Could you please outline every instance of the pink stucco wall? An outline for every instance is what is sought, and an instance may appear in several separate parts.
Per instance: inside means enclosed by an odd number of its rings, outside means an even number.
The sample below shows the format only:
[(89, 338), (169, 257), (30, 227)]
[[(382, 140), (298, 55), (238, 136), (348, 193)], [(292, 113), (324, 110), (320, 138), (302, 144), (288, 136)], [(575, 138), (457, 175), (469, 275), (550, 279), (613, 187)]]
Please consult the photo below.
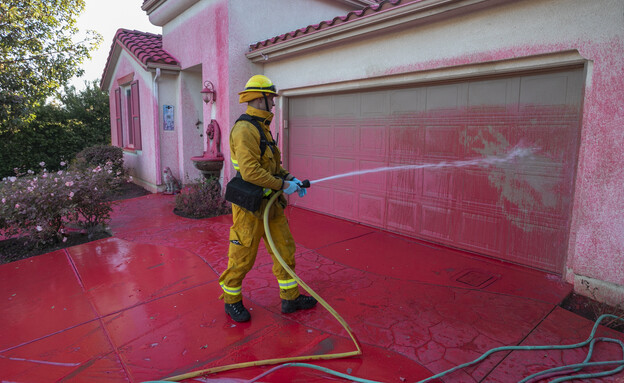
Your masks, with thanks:
[[(215, 116), (212, 116), (212, 105), (203, 104), (203, 125), (202, 132), (206, 129), (207, 124), (211, 121), (212, 117), (216, 119), (222, 128), (227, 127), (229, 122), (227, 118), (230, 104), (228, 93), (228, 32), (229, 28), (227, 1), (216, 1), (207, 6), (200, 3), (192, 7), (173, 21), (164, 26), (163, 33), (163, 46), (182, 63), (182, 70), (201, 65), (201, 83), (207, 80), (211, 81), (215, 86), (217, 97), (215, 105)], [(191, 93), (191, 87), (182, 82), (180, 92), (182, 101), (189, 101), (188, 98)], [(192, 154), (192, 156), (201, 156), (202, 152)], [(228, 150), (222, 144), (222, 152)], [(195, 97), (200, 98), (199, 92)]]
[[(151, 83), (152, 77), (151, 73), (144, 70), (140, 64), (126, 52), (122, 50), (111, 77), (111, 83), (108, 90), (111, 108), (112, 143), (117, 143), (117, 134), (115, 122), (115, 100), (114, 90), (120, 87), (117, 80), (127, 75), (134, 73), (133, 81), (138, 80), (139, 86), (141, 121), (141, 128), (142, 150), (138, 151), (125, 151), (124, 156), (124, 164), (130, 170), (130, 174), (140, 183), (149, 190), (156, 191), (157, 175), (155, 161), (155, 138), (153, 133), (154, 119), (153, 107), (154, 103)], [(125, 128), (127, 124), (127, 114), (125, 98), (125, 91), (122, 98), (123, 119), (122, 123)]]

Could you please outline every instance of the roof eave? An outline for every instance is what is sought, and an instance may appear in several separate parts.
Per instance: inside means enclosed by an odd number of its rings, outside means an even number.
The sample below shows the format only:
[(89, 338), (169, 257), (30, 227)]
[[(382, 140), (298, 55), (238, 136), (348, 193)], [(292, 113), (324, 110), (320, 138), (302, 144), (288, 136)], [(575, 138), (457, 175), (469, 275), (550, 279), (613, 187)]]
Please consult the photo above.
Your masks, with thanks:
[(288, 38), (283, 41), (250, 51), (245, 56), (254, 63), (265, 63), (279, 60), (291, 56), (301, 54), (357, 37), (363, 37), (384, 30), (400, 27), (409, 24), (425, 23), (442, 18), (454, 16), (459, 12), (463, 13), (496, 5), (515, 0), (424, 0), (404, 4), (376, 13), (300, 36)]
[(145, 70), (148, 71), (159, 68), (163, 70), (178, 72), (181, 70), (181, 66), (174, 64), (168, 64), (149, 61), (144, 63), (131, 51), (122, 43), (117, 39), (115, 39), (110, 55), (104, 70), (100, 85), (100, 89), (104, 90), (109, 88), (112, 80), (111, 76), (113, 72), (111, 66), (118, 61), (122, 51), (124, 51), (137, 63)]

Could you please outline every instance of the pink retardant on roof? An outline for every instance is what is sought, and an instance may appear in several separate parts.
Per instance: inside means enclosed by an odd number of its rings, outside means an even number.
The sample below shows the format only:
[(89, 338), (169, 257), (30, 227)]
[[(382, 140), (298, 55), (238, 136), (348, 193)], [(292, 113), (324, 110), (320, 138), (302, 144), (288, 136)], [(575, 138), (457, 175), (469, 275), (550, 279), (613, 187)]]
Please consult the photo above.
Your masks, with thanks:
[(338, 16), (331, 20), (323, 21), (318, 24), (312, 25), (262, 41), (250, 45), (250, 52), (272, 45), (276, 44), (295, 38), (321, 31), (322, 30), (339, 25), (355, 21), (373, 14), (381, 12), (400, 5), (403, 3), (410, 3), (414, 1), (390, 0), (379, 1), (379, 4), (372, 5), (360, 10), (353, 11), (344, 16)]
[(162, 35), (155, 34), (133, 30), (119, 29), (116, 34), (115, 38), (115, 42), (119, 42), (124, 46), (140, 61), (144, 64), (152, 63), (172, 65), (179, 65), (179, 62), (162, 47)]

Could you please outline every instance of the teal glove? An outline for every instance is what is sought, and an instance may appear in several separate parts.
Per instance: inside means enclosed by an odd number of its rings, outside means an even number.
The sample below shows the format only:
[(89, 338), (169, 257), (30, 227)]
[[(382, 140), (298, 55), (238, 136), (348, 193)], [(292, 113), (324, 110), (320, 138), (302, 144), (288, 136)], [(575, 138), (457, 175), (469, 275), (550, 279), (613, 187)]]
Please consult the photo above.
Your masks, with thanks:
[(289, 195), (299, 190), (300, 190), (300, 188), (298, 184), (296, 182), (292, 181), (285, 181), (288, 182), (289, 186), (285, 189), (282, 191), (286, 194)]
[[(302, 198), (307, 194), (307, 190), (305, 188), (301, 188), (298, 190), (298, 194), (300, 198)], [(293, 177), (292, 181), (293, 181), (299, 185), (300, 187), (302, 184), (302, 182), (296, 178)]]

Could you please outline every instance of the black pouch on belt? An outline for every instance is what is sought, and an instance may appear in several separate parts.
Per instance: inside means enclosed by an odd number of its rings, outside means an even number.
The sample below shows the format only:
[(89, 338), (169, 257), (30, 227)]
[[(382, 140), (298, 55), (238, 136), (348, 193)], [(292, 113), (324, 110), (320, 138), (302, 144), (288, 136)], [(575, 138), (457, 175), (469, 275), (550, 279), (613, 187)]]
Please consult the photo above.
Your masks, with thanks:
[(264, 192), (262, 187), (243, 180), (239, 172), (236, 177), (232, 178), (226, 187), (225, 199), (230, 202), (239, 206), (252, 212), (259, 210), (263, 198)]

